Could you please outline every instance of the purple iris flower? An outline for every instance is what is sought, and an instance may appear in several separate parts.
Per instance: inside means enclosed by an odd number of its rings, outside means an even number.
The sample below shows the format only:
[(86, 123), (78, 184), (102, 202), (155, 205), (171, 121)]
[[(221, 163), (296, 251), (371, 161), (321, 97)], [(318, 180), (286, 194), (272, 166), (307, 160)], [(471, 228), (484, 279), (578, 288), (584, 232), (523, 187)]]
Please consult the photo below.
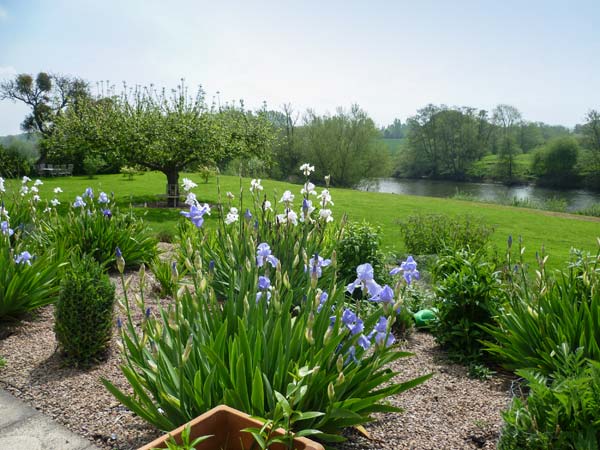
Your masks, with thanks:
[(384, 285), (382, 289), (374, 296), (370, 298), (371, 301), (390, 304), (394, 302), (394, 292), (388, 285)]
[(91, 187), (87, 187), (83, 195), (83, 197), (87, 197), (91, 199), (95, 198), (94, 197), (93, 189)]
[(357, 342), (359, 346), (366, 350), (371, 346), (371, 343), (369, 339), (363, 334), (361, 334), (358, 339)]
[(351, 293), (360, 285), (367, 289), (368, 293), (372, 296), (377, 295), (382, 288), (374, 281), (374, 272), (373, 268), (369, 263), (365, 263), (358, 266), (356, 270), (357, 274), (357, 279), (352, 283), (347, 286), (347, 291)]
[(104, 216), (110, 218), (112, 217), (112, 213), (110, 209), (103, 209), (102, 212)]
[(386, 317), (381, 316), (378, 322), (375, 327), (369, 335), (369, 339), (375, 338), (375, 342), (378, 344), (382, 343), (385, 338), (385, 345), (388, 346), (392, 345), (395, 341), (394, 337), (390, 332), (389, 336), (387, 332), (388, 321)]
[(110, 201), (107, 194), (104, 192), (102, 192), (99, 194), (98, 203), (104, 204), (108, 204)]
[(19, 254), (20, 255), (15, 256), (15, 262), (18, 264), (26, 264), (30, 266), (31, 266), (31, 262), (32, 256), (28, 251), (24, 251)]
[(1, 233), (10, 237), (11, 236), (14, 234), (14, 230), (9, 227), (8, 221), (2, 221), (0, 224), (0, 231)]
[(81, 208), (86, 206), (86, 204), (82, 197), (80, 196), (76, 196), (75, 202), (73, 203), (73, 207), (77, 208)]
[(276, 268), (279, 261), (274, 255), (273, 257), (270, 247), (267, 243), (260, 243), (257, 248), (257, 256), (256, 261), (258, 267), (262, 267), (265, 263), (265, 262), (270, 263), (273, 268)]
[(263, 294), (266, 293), (267, 299), (267, 301), (269, 301), (271, 297), (271, 293), (270, 291), (271, 287), (271, 283), (268, 277), (264, 276), (259, 276), (258, 281), (258, 287), (261, 291), (256, 294), (256, 302), (257, 302), (261, 299)]
[(322, 268), (330, 265), (332, 261), (329, 259), (324, 259), (316, 253), (309, 261), (309, 265), (311, 268), (311, 274), (319, 278), (322, 276)]
[(244, 214), (244, 218), (248, 223), (251, 220), (252, 216), (251, 212), (250, 212), (249, 208), (247, 208)]
[(395, 275), (403, 271), (403, 276), (406, 282), (410, 285), (413, 279), (416, 280), (420, 279), (420, 274), (417, 268), (417, 264), (412, 256), (408, 256), (407, 260), (402, 262), (400, 266), (395, 268), (390, 271), (390, 275)]
[(195, 226), (199, 228), (202, 226), (204, 221), (203, 216), (208, 213), (210, 213), (210, 207), (206, 204), (201, 206), (191, 205), (189, 212), (181, 211), (180, 214), (190, 219)]
[(352, 362), (358, 363), (358, 360), (355, 355), (356, 354), (356, 350), (355, 346), (351, 346), (348, 351), (346, 360), (345, 360), (344, 364), (346, 365)]
[(318, 314), (321, 310), (325, 302), (327, 301), (328, 297), (328, 293), (324, 291), (323, 291), (320, 296), (319, 300), (319, 304), (317, 308), (317, 312)]
[(352, 336), (362, 332), (364, 329), (364, 324), (362, 320), (351, 310), (346, 308), (342, 314), (342, 322), (350, 331)]
[(117, 246), (115, 250), (116, 256), (118, 258), (122, 258), (122, 253), (119, 247)]
[(258, 283), (258, 285), (259, 289), (264, 290), (266, 290), (270, 288), (270, 281), (268, 277), (264, 276), (259, 276)]

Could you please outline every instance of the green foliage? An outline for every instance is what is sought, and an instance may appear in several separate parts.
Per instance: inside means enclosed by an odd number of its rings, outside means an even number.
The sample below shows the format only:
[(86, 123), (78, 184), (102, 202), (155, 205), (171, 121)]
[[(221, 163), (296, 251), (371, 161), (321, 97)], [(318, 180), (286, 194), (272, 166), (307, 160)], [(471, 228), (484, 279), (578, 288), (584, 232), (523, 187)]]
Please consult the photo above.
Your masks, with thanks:
[(530, 450), (597, 449), (600, 445), (600, 361), (590, 361), (585, 366), (568, 375), (562, 374), (550, 379), (532, 370), (520, 370), (516, 373), (524, 378), (530, 391), (526, 401), (514, 398), (509, 410), (503, 413), (504, 425), (498, 446), (499, 450), (510, 450), (517, 449)]
[[(388, 412), (399, 410), (383, 402), (386, 397), (406, 390), (428, 379), (429, 375), (402, 383), (390, 381), (398, 374), (388, 368), (391, 362), (408, 355), (390, 345), (393, 341), (390, 331), (395, 315), (381, 305), (359, 319), (351, 319), (352, 311), (345, 306), (345, 287), (336, 281), (335, 256), (329, 266), (323, 262), (320, 273), (308, 257), (317, 253), (325, 255), (326, 217), (305, 211), (299, 224), (280, 218), (275, 221), (256, 188), (252, 197), (255, 204), (253, 220), (246, 220), (241, 213), (237, 222), (222, 218), (218, 230), (194, 230), (201, 237), (196, 241), (185, 228), (181, 256), (194, 289), (179, 290), (172, 305), (145, 316), (141, 323), (137, 323), (126, 298), (127, 315), (122, 330), (125, 359), (122, 369), (134, 392), (132, 396), (104, 380), (111, 393), (134, 413), (161, 429), (171, 429), (222, 403), (256, 416), (277, 422), (280, 412), (293, 432), (321, 431), (320, 439), (334, 442), (344, 440), (339, 434), (343, 428), (367, 422), (373, 412)], [(276, 261), (257, 258), (257, 246), (268, 242)], [(137, 302), (142, 311), (146, 308), (143, 290)], [(140, 283), (142, 290), (146, 282), (142, 274)]]
[(130, 181), (134, 180), (134, 176), (143, 174), (143, 171), (138, 169), (138, 168), (130, 166), (125, 166), (121, 167), (120, 172)]
[[(368, 114), (357, 105), (352, 105), (349, 111), (339, 107), (335, 115), (320, 116), (308, 110), (302, 128), (294, 128), (293, 134), (289, 131), (289, 127), (285, 127), (286, 137), (292, 141), (282, 145), (282, 151), (291, 150), (292, 154), (283, 159), (290, 164), (297, 164), (307, 160), (315, 162), (315, 179), (322, 180), (325, 176), (330, 175), (332, 185), (350, 187), (355, 185), (365, 178), (384, 176), (390, 171), (390, 155), (386, 147), (379, 139), (379, 131)], [(299, 166), (295, 165), (280, 169), (282, 177), (287, 179)]]
[(596, 203), (584, 209), (576, 211), (576, 215), (577, 214), (596, 217), (600, 217), (600, 203)]
[(504, 299), (504, 295), (498, 274), (493, 264), (487, 261), (485, 250), (473, 251), (469, 249), (463, 249), (440, 257), (433, 269), (433, 273), (436, 284), (435, 291), (437, 297), (436, 306), (438, 310), (437, 319), (433, 326), (432, 331), (437, 341), (449, 351), (450, 356), (462, 361), (470, 361), (477, 360), (481, 355), (482, 345), (479, 340), (489, 339), (490, 335), (479, 327), (483, 325), (488, 325), (495, 323), (493, 319)]
[(34, 80), (32, 75), (22, 73), (0, 83), (0, 100), (7, 99), (24, 103), (32, 110), (25, 118), (21, 125), (22, 129), (27, 132), (38, 132), (44, 136), (48, 136), (52, 133), (55, 120), (67, 109), (76, 109), (77, 102), (89, 95), (89, 89), (87, 83), (81, 79), (57, 74), (50, 74), (40, 71)]
[(83, 171), (89, 178), (93, 178), (98, 172), (100, 172), (105, 165), (105, 163), (102, 157), (95, 155), (85, 155), (83, 162)]
[(483, 223), (481, 219), (468, 215), (454, 217), (440, 214), (419, 214), (410, 216), (404, 221), (400, 222), (400, 226), (407, 252), (418, 255), (441, 254), (445, 249), (460, 250), (469, 247), (475, 249), (485, 247), (495, 229)]
[(578, 153), (578, 145), (576, 140), (571, 137), (561, 137), (549, 142), (535, 152), (532, 167), (533, 172), (538, 176), (538, 183), (546, 185), (563, 186), (576, 185), (578, 180), (575, 168), (577, 163)]
[(110, 161), (122, 161), (162, 172), (166, 175), (168, 185), (178, 186), (179, 172), (188, 167), (212, 162), (223, 164), (235, 157), (253, 155), (268, 159), (267, 149), (272, 137), (270, 125), (260, 113), (256, 114), (232, 105), (210, 110), (206, 104), (204, 92), (200, 88), (195, 96), (191, 96), (183, 82), (168, 94), (166, 90), (159, 91), (151, 88), (124, 89), (120, 96), (102, 97), (81, 102), (76, 112), (68, 111), (56, 120), (56, 129), (48, 143), (52, 156), (59, 158), (67, 157), (76, 149), (86, 149), (86, 155), (102, 155)]
[(70, 262), (70, 266), (65, 272), (61, 281), (59, 298), (56, 304), (54, 330), (59, 347), (69, 361), (77, 365), (88, 365), (102, 357), (108, 348), (112, 334), (113, 318), (113, 309), (115, 298), (115, 289), (109, 278), (103, 271), (102, 266), (87, 254), (80, 257), (74, 256)]
[[(493, 342), (486, 342), (486, 350), (499, 360), (505, 367), (511, 370), (533, 368), (546, 375), (559, 371), (561, 362), (555, 355), (564, 345), (573, 350), (581, 348), (584, 357), (600, 362), (600, 254), (593, 257), (576, 251), (575, 257), (566, 270), (551, 276), (546, 272), (544, 265), (547, 257), (543, 255), (539, 257), (539, 268), (534, 285), (527, 282), (522, 263), (516, 265), (517, 273), (513, 274), (509, 300), (501, 312), (496, 318), (497, 325), (487, 327), (486, 331), (492, 336)], [(509, 256), (507, 266), (513, 267)]]
[(0, 321), (14, 319), (30, 311), (54, 302), (58, 291), (57, 277), (60, 265), (56, 263), (51, 254), (34, 256), (30, 259), (30, 264), (26, 262), (17, 263), (16, 259), (25, 251), (25, 247), (20, 243), (18, 233), (11, 238), (0, 232)]
[[(295, 447), (293, 441), (295, 437), (302, 437), (321, 434), (320, 430), (304, 429), (294, 435), (292, 431), (296, 426), (296, 423), (324, 416), (324, 412), (314, 411), (307, 411), (303, 412), (295, 409), (298, 405), (301, 405), (308, 390), (305, 379), (319, 368), (309, 369), (305, 367), (300, 370), (298, 378), (293, 380), (288, 386), (285, 396), (276, 391), (275, 396), (277, 400), (273, 414), (273, 418), (266, 420), (261, 428), (248, 428), (241, 430), (251, 433), (260, 450), (268, 450), (272, 445), (277, 443), (284, 444), (286, 449), (292, 450)], [(285, 430), (283, 434), (278, 431), (281, 429)]]
[(6, 359), (0, 356), (0, 369), (4, 368), (6, 365)]
[[(208, 439), (214, 435), (207, 435), (198, 437), (192, 441), (191, 438), (191, 427), (188, 423), (181, 433), (181, 443), (178, 443), (172, 435), (166, 443), (168, 450), (196, 450), (195, 446)], [(162, 450), (157, 448), (155, 450)]]
[(151, 261), (150, 268), (155, 278), (159, 283), (160, 287), (159, 294), (162, 297), (173, 296), (178, 286), (179, 278), (176, 262), (170, 262), (157, 256)]
[(431, 104), (417, 111), (416, 115), (408, 119), (408, 151), (400, 161), (402, 167), (397, 171), (406, 176), (430, 176), (434, 178), (446, 178), (463, 179), (470, 165), (484, 154), (489, 136), (489, 125), (486, 111), (470, 108), (449, 108), (444, 105), (437, 106)]
[(364, 220), (363, 222), (348, 222), (345, 226), (341, 237), (337, 244), (338, 277), (342, 282), (349, 283), (356, 279), (356, 267), (361, 264), (366, 263), (370, 263), (374, 270), (375, 278), (384, 283), (388, 284), (390, 278), (386, 270), (385, 261), (385, 256), (380, 249), (381, 233), (381, 227), (377, 227), (373, 226)]
[(20, 151), (18, 147), (14, 144), (10, 146), (6, 147), (0, 144), (0, 176), (7, 178), (18, 178), (26, 175), (30, 175), (32, 171), (32, 167), (31, 162), (27, 156)]
[(141, 218), (135, 215), (132, 209), (122, 213), (118, 207), (112, 209), (109, 214), (104, 210), (94, 207), (93, 199), (87, 199), (88, 208), (73, 208), (64, 216), (57, 216), (54, 221), (48, 223), (47, 234), (40, 236), (41, 245), (59, 245), (68, 252), (76, 250), (83, 254), (91, 255), (100, 263), (106, 266), (114, 264), (115, 258), (115, 248), (119, 247), (127, 261), (127, 267), (137, 267), (143, 263), (149, 263), (156, 254), (156, 242), (150, 231)]

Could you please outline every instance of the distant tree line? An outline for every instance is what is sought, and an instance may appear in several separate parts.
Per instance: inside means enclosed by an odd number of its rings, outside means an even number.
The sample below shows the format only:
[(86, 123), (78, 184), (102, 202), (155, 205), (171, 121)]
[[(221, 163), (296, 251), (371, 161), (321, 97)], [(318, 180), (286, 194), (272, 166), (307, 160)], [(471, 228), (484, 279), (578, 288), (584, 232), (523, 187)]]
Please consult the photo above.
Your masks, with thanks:
[[(524, 120), (516, 107), (501, 104), (491, 111), (469, 107), (453, 107), (429, 104), (403, 122), (399, 119), (380, 129), (359, 105), (321, 115), (310, 109), (301, 113), (288, 104), (277, 110), (248, 111), (243, 104), (207, 105), (201, 87), (193, 95), (183, 83), (169, 91), (152, 87), (125, 87), (119, 92), (110, 86), (94, 96), (87, 82), (79, 78), (41, 72), (36, 76), (22, 73), (0, 84), (0, 99), (22, 102), (31, 107), (22, 124), (22, 129), (33, 136), (37, 154), (33, 154), (20, 143), (0, 146), (0, 162), (5, 176), (30, 173), (34, 159), (42, 163), (73, 164), (75, 173), (94, 172), (115, 173), (125, 164), (164, 172), (168, 185), (177, 185), (180, 171), (207, 166), (247, 176), (262, 176), (300, 182), (298, 167), (305, 161), (315, 165), (315, 180), (330, 175), (332, 185), (351, 187), (365, 179), (393, 175), (401, 177), (427, 177), (437, 179), (469, 180), (490, 178), (508, 183), (535, 180), (541, 184), (568, 186), (584, 185), (600, 190), (600, 114), (593, 109), (575, 129)], [(523, 154), (530, 154), (531, 163), (523, 174)], [(391, 152), (390, 141), (401, 150)]]
[[(538, 122), (526, 122), (519, 111), (513, 106), (501, 104), (491, 111), (467, 107), (452, 107), (430, 104), (419, 110), (401, 128), (399, 119), (382, 130), (382, 135), (402, 139), (403, 147), (396, 161), (395, 175), (402, 177), (426, 177), (434, 179), (468, 180), (490, 178), (508, 183), (536, 180), (540, 184), (560, 186), (585, 186), (596, 189), (600, 188), (600, 117), (598, 112), (593, 110), (588, 113), (585, 122), (571, 130), (563, 126), (553, 126)], [(516, 168), (520, 154), (531, 154), (531, 163), (524, 174)], [(482, 172), (475, 170), (477, 163), (494, 154), (492, 167)]]

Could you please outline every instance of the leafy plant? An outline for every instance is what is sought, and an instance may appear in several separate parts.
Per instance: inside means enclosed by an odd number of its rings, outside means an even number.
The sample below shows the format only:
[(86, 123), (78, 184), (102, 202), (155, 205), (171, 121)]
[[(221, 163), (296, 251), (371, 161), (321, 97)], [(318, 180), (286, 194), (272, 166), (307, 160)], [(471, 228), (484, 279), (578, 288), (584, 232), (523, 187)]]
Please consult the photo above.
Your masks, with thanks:
[(473, 251), (465, 249), (440, 257), (433, 271), (434, 277), (437, 283), (435, 290), (436, 295), (437, 319), (432, 329), (437, 341), (449, 350), (451, 357), (466, 361), (480, 358), (482, 345), (479, 341), (491, 336), (479, 326), (492, 324), (495, 316), (504, 299), (504, 295), (499, 275), (492, 263), (488, 262), (485, 250)]
[[(275, 390), (275, 394), (277, 401), (272, 419), (266, 420), (264, 424), (261, 428), (247, 428), (241, 431), (250, 432), (261, 450), (268, 450), (272, 444), (280, 443), (284, 444), (287, 449), (293, 449), (293, 441), (295, 437), (302, 437), (321, 434), (319, 430), (304, 429), (295, 434), (292, 431), (295, 423), (323, 416), (324, 412), (312, 411), (303, 412), (294, 410), (295, 406), (301, 403), (307, 391), (307, 387), (305, 384), (305, 378), (313, 373), (317, 368), (309, 369), (306, 367), (300, 369), (297, 379), (295, 379), (288, 385), (286, 394), (285, 396)], [(281, 428), (284, 432), (283, 435), (277, 431)]]
[(68, 252), (75, 250), (92, 256), (100, 263), (106, 265), (115, 264), (115, 248), (119, 247), (127, 262), (128, 267), (137, 267), (143, 263), (148, 263), (156, 255), (156, 242), (150, 231), (141, 218), (137, 217), (131, 208), (126, 212), (121, 212), (118, 207), (109, 208), (109, 197), (101, 192), (96, 202), (92, 191), (89, 187), (84, 195), (77, 198), (68, 214), (47, 223), (47, 232), (39, 237), (40, 245), (44, 247), (56, 245), (63, 247)]
[(405, 221), (400, 222), (400, 226), (407, 252), (419, 255), (438, 254), (448, 250), (460, 250), (468, 247), (475, 249), (484, 247), (489, 241), (494, 229), (483, 223), (480, 219), (467, 215), (460, 217), (454, 217), (446, 215), (434, 214), (420, 215), (409, 216)]
[(0, 357), (0, 369), (6, 366), (6, 359), (4, 357)]
[(499, 360), (502, 365), (511, 370), (532, 368), (547, 376), (559, 370), (561, 364), (555, 355), (564, 344), (574, 350), (581, 348), (585, 358), (600, 361), (600, 251), (595, 257), (575, 251), (573, 260), (565, 270), (552, 276), (545, 271), (546, 255), (538, 256), (539, 266), (534, 284), (527, 283), (526, 275), (522, 262), (516, 264), (509, 300), (496, 319), (497, 324), (491, 324), (485, 328), (491, 339), (485, 343), (486, 350)]
[(112, 334), (113, 316), (113, 309), (115, 297), (115, 289), (109, 278), (103, 271), (101, 266), (88, 254), (81, 257), (75, 256), (71, 259), (70, 266), (65, 272), (61, 285), (60, 295), (56, 305), (55, 314), (55, 325), (54, 329), (59, 347), (69, 361), (77, 365), (88, 365), (102, 356), (108, 348)]
[[(166, 442), (168, 450), (196, 450), (195, 446), (208, 439), (214, 435), (199, 436), (191, 442), (191, 428), (189, 424), (183, 429), (181, 436), (181, 443), (178, 443), (172, 435), (169, 440)], [(162, 450), (160, 449), (152, 449), (155, 450)]]
[(548, 378), (533, 370), (518, 370), (517, 374), (525, 379), (530, 392), (525, 402), (516, 396), (507, 412), (503, 413), (504, 425), (497, 449), (504, 450), (520, 449), (527, 450), (566, 449), (598, 449), (600, 441), (600, 361), (591, 361), (584, 366), (568, 375), (558, 375), (554, 379)]
[(0, 234), (0, 320), (7, 320), (14, 319), (25, 313), (54, 302), (58, 291), (57, 277), (60, 266), (54, 259), (51, 253), (38, 256), (32, 255), (20, 245), (17, 237), (12, 243), (9, 234), (13, 232), (8, 222), (2, 220)]
[(373, 226), (366, 222), (358, 223), (350, 222), (346, 224), (337, 246), (337, 256), (339, 268), (338, 275), (341, 281), (348, 283), (352, 281), (355, 277), (355, 267), (363, 263), (367, 262), (371, 264), (374, 270), (375, 276), (379, 281), (386, 282), (389, 280), (385, 265), (385, 256), (380, 249), (380, 240), (381, 228)]
[[(402, 392), (425, 381), (430, 375), (403, 382), (391, 381), (397, 375), (387, 364), (410, 354), (397, 351), (390, 330), (394, 320), (393, 310), (385, 303), (363, 317), (345, 305), (344, 287), (337, 284), (335, 256), (329, 264), (320, 256), (321, 230), (328, 216), (311, 217), (307, 207), (301, 225), (291, 220), (291, 193), (284, 193), (285, 211), (268, 230), (259, 221), (257, 230), (251, 218), (238, 217), (232, 209), (215, 232), (197, 231), (206, 246), (195, 248), (191, 237), (183, 241), (183, 261), (195, 288), (178, 293), (172, 306), (159, 309), (158, 315), (145, 317), (140, 325), (136, 322), (126, 297), (127, 316), (121, 329), (125, 359), (122, 369), (134, 392), (131, 396), (104, 379), (104, 384), (117, 399), (143, 419), (162, 429), (172, 429), (220, 403), (272, 421), (281, 398), (275, 392), (284, 393), (293, 413), (283, 409), (293, 431), (320, 430), (319, 439), (336, 442), (345, 439), (338, 434), (343, 428), (367, 422), (373, 412), (399, 411), (396, 407), (383, 403), (386, 397)], [(195, 204), (187, 214), (196, 227), (201, 226), (209, 207)], [(372, 268), (356, 281), (356, 286), (373, 282)], [(297, 396), (288, 386), (301, 378), (304, 383)], [(143, 290), (136, 301), (143, 310), (145, 303)], [(122, 274), (125, 262), (117, 258), (118, 267)], [(203, 249), (212, 245), (214, 252), (202, 254)], [(269, 221), (270, 213), (263, 202), (262, 209)], [(311, 416), (313, 410), (324, 414)]]
[(159, 283), (160, 287), (159, 295), (162, 297), (173, 296), (178, 286), (179, 277), (179, 273), (177, 269), (177, 263), (174, 261), (170, 263), (167, 260), (163, 260), (159, 257), (155, 257), (152, 261), (150, 268), (154, 276)]

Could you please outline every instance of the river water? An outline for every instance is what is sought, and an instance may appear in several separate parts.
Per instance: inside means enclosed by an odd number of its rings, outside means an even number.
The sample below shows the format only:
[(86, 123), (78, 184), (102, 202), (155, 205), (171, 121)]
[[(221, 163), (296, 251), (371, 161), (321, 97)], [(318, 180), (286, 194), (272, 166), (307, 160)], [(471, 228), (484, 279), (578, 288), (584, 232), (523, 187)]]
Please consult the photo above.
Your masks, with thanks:
[(600, 204), (600, 193), (584, 190), (563, 190), (539, 187), (531, 185), (523, 186), (506, 186), (501, 184), (483, 183), (471, 183), (435, 180), (413, 179), (381, 178), (361, 183), (358, 189), (366, 191), (446, 198), (455, 196), (459, 192), (479, 200), (500, 203), (506, 203), (514, 198), (538, 204), (556, 200), (565, 202), (567, 211), (574, 211), (581, 210), (596, 204)]

